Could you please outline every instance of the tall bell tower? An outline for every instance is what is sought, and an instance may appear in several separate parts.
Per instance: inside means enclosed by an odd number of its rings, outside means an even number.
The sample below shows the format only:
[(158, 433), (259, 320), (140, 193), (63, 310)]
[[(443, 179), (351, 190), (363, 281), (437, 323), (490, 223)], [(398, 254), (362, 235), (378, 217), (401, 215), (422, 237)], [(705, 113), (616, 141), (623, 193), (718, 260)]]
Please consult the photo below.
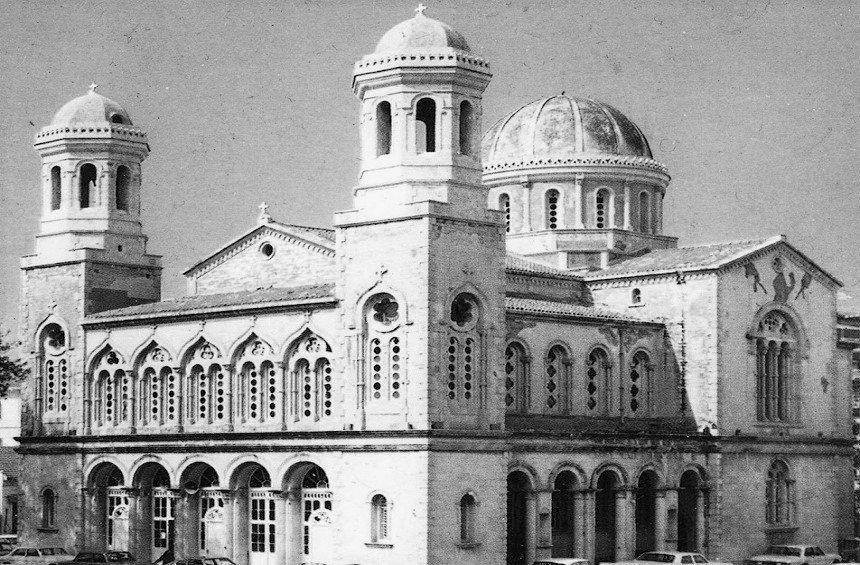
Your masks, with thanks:
[(51, 123), (37, 134), (34, 145), (41, 159), (41, 214), (34, 254), (22, 257), (22, 339), (31, 346), (34, 381), (26, 406), (28, 423), (23, 433), (64, 433), (79, 429), (82, 409), (80, 394), (84, 375), (71, 372), (84, 367), (81, 322), (89, 313), (160, 300), (160, 257), (148, 254), (140, 217), (141, 164), (149, 152), (146, 133), (132, 123), (128, 113), (117, 103), (97, 93), (94, 83), (87, 93), (66, 103), (55, 115)]

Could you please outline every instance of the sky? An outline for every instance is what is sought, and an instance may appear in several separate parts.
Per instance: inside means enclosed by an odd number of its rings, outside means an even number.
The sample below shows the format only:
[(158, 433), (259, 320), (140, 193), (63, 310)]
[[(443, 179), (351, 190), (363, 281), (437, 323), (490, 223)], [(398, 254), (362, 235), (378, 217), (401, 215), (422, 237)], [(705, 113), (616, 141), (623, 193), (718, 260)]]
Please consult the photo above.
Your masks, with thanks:
[[(276, 220), (329, 227), (333, 211), (349, 208), (358, 170), (358, 103), (351, 90), (352, 64), (370, 51), (386, 30), (412, 15), (416, 2), (351, 1), (45, 1), (6, 0), (0, 29), (0, 325), (14, 328), (18, 305), (20, 256), (32, 252), (39, 214), (39, 160), (31, 145), (35, 134), (65, 102), (84, 93), (92, 80), (99, 84), (98, 92), (121, 103), (148, 134), (151, 153), (143, 166), (143, 220), (151, 253), (164, 255), (163, 294), (168, 298), (184, 293), (183, 270), (254, 225), (263, 200)], [(424, 0), (427, 15), (448, 23), (465, 35), (473, 51), (492, 62), (494, 77), (484, 96), (484, 129), (526, 103), (559, 92), (596, 98), (617, 107), (643, 130), (657, 159), (668, 166), (672, 177), (665, 200), (664, 233), (678, 236), (682, 245), (787, 235), (790, 242), (843, 282), (848, 295), (860, 296), (860, 172), (857, 141), (860, 16), (854, 0), (786, 1), (522, 1)]]

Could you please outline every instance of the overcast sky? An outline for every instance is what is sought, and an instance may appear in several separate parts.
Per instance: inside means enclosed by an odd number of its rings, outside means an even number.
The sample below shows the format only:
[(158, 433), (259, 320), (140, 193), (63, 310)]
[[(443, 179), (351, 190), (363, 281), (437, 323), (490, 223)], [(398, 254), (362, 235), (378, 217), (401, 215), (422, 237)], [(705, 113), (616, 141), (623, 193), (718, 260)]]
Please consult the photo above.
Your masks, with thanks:
[[(387, 29), (412, 15), (415, 2), (181, 1), (120, 1), (30, 2), (6, 0), (0, 26), (0, 211), (0, 322), (11, 325), (18, 309), (19, 257), (32, 251), (39, 211), (38, 158), (32, 147), (33, 137), (59, 107), (97, 81), (101, 93), (121, 103), (148, 134), (152, 152), (144, 165), (143, 218), (151, 252), (164, 255), (164, 296), (183, 293), (182, 270), (254, 224), (260, 201), (268, 201), (276, 220), (330, 227), (332, 211), (348, 208), (357, 175), (357, 103), (351, 91), (352, 63), (368, 52)], [(685, 245), (787, 234), (789, 241), (846, 284), (847, 292), (860, 296), (860, 214), (857, 124), (859, 18), (854, 0), (690, 2), (672, 1), (494, 2), (425, 0), (428, 15), (449, 23), (465, 35), (474, 51), (492, 62), (494, 77), (484, 97), (484, 127), (536, 98), (562, 92), (591, 96), (614, 105), (642, 128), (657, 159), (667, 164), (673, 179), (667, 191), (664, 230)]]

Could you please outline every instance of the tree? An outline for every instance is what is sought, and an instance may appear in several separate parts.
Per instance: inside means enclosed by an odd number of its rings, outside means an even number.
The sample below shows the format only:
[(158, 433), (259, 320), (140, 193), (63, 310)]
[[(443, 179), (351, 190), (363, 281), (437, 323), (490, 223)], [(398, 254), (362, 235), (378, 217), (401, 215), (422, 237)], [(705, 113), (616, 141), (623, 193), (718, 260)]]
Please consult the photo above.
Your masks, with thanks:
[(29, 375), (29, 370), (25, 363), (21, 362), (19, 358), (15, 353), (16, 346), (9, 342), (8, 337), (8, 332), (0, 334), (0, 397), (5, 397), (10, 386), (20, 383)]

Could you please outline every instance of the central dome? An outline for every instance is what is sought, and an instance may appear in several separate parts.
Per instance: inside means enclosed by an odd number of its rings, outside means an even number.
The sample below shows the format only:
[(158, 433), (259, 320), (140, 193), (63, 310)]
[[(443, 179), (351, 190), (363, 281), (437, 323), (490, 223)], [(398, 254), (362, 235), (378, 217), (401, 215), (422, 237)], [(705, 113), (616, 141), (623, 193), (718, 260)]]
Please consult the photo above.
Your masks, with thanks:
[(97, 124), (108, 123), (132, 125), (130, 117), (124, 108), (114, 101), (95, 92), (95, 85), (93, 85), (88, 93), (73, 99), (61, 107), (55, 115), (50, 125), (51, 127), (60, 126), (69, 126), (81, 124)]
[(524, 106), (494, 124), (482, 138), (483, 167), (526, 161), (542, 161), (565, 160), (583, 156), (605, 155), (653, 158), (647, 140), (638, 127), (620, 112), (608, 104), (588, 98), (560, 95), (539, 99)]
[(471, 51), (463, 35), (444, 23), (424, 15), (419, 11), (415, 17), (398, 24), (385, 33), (378, 43), (375, 50), (375, 54), (390, 53), (398, 53), (418, 51), (433, 51), (441, 49), (454, 49), (466, 52)]

